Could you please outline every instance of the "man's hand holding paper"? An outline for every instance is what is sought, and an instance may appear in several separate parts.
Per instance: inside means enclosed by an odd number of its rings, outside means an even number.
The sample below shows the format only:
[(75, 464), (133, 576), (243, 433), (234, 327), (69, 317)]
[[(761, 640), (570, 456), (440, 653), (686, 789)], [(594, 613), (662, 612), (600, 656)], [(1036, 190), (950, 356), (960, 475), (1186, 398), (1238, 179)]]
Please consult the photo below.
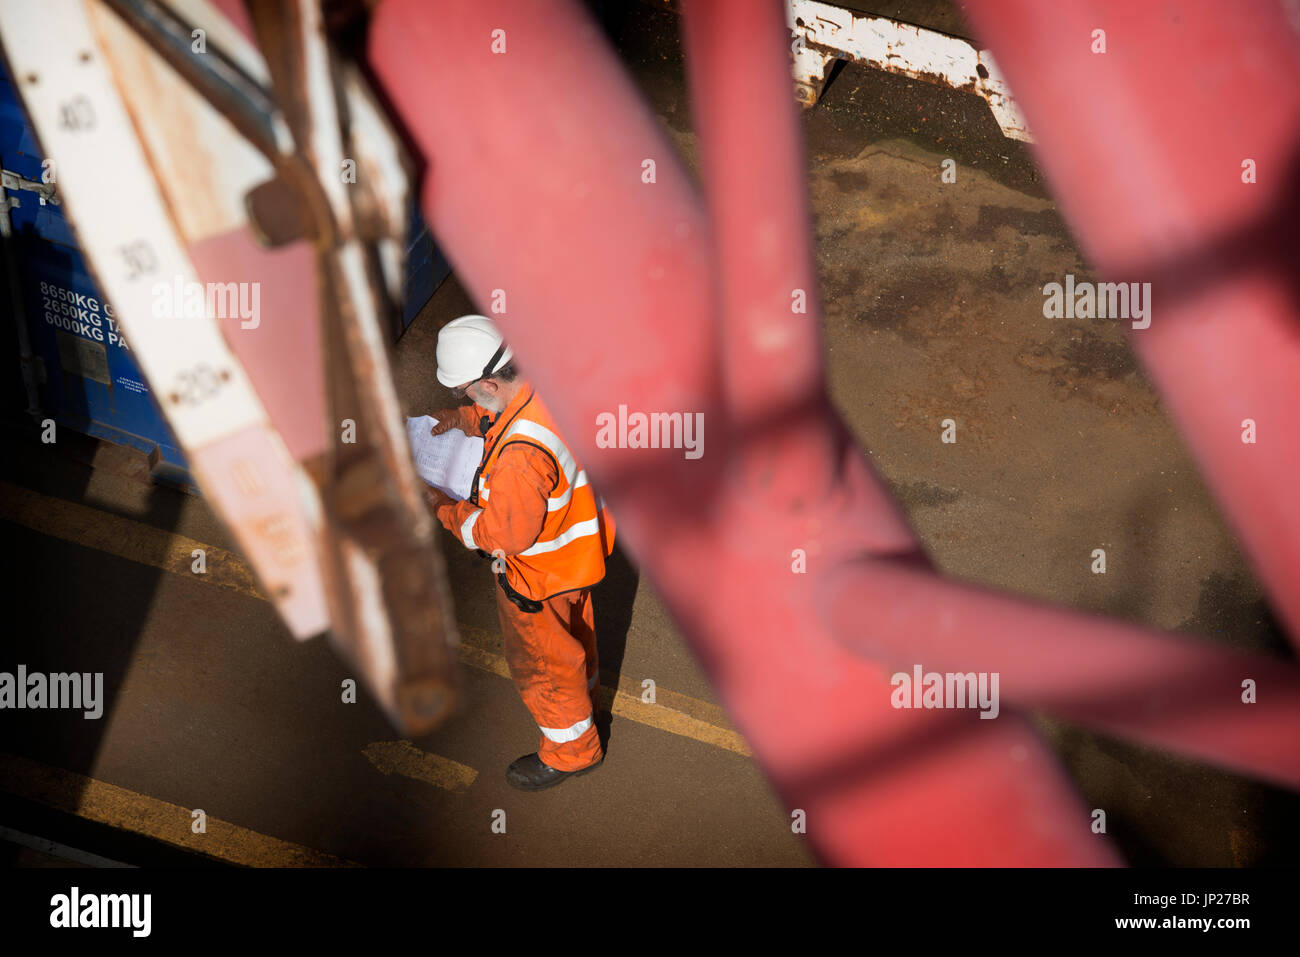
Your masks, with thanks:
[[(455, 427), (451, 420), (441, 423), (429, 415), (407, 418), (407, 430), (417, 474), (428, 484), (457, 500), (464, 500), (470, 493), (475, 474), (482, 459), (483, 441), (482, 437), (470, 436)], [(441, 424), (445, 426), (441, 431), (436, 428)]]

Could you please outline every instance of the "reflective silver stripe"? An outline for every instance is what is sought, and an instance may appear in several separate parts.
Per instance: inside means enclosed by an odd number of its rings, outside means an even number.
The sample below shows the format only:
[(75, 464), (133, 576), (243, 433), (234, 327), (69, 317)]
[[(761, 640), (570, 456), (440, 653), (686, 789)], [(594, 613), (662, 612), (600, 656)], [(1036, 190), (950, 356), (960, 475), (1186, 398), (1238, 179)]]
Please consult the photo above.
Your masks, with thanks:
[(561, 495), (549, 498), (547, 510), (550, 512), (555, 511), (563, 507), (570, 501), (574, 489), (588, 485), (587, 475), (584, 470), (578, 472), (577, 477)]
[(588, 681), (588, 688), (591, 689), (596, 687), (599, 681), (599, 673), (597, 673), (592, 675), (592, 677)]
[(574, 540), (598, 534), (600, 525), (599, 517), (575, 524), (553, 539), (538, 542), (518, 554), (528, 556), (546, 553), (560, 548)]
[(574, 482), (577, 471), (577, 466), (568, 449), (556, 434), (536, 423), (525, 419), (517, 419), (508, 429), (502, 439), (503, 443), (514, 435), (523, 435), (536, 440), (552, 452), (569, 482)]
[(552, 742), (563, 743), (575, 740), (579, 737), (594, 724), (590, 715), (567, 728), (561, 729), (554, 729), (539, 726), (543, 734)]
[(477, 520), (482, 513), (482, 509), (478, 509), (471, 513), (463, 523), (460, 530), (462, 540), (466, 547), (470, 549), (477, 549), (478, 547), (474, 540), (472, 530)]
[(573, 462), (573, 457), (558, 436), (544, 425), (539, 425), (527, 419), (516, 419), (499, 440), (503, 442), (512, 436), (526, 436), (536, 439), (551, 452), (564, 475), (564, 480), (570, 486), (565, 492), (547, 500), (545, 510), (551, 512), (564, 507), (572, 493), (573, 486), (585, 484), (585, 475), (584, 482), (578, 482), (577, 462)]

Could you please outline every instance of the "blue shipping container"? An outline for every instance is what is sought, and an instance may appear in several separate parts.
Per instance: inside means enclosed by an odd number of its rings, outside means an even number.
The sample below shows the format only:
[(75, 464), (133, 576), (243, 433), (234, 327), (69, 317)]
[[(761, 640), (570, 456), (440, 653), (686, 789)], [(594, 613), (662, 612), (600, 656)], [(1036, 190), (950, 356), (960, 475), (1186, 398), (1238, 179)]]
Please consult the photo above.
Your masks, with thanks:
[[(117, 326), (110, 304), (104, 300), (78, 248), (76, 238), (60, 206), (42, 202), (36, 191), (6, 190), (10, 200), (19, 204), (8, 212), (12, 229), (8, 252), (15, 263), (22, 313), (11, 316), (0, 353), (8, 371), (2, 378), (16, 382), (20, 359), (15, 322), (24, 322), (37, 370), (40, 412), (65, 427), (151, 454), (157, 479), (192, 487), (183, 455)], [(43, 158), (23, 108), (5, 70), (0, 65), (0, 167), (35, 183), (41, 180)], [(409, 235), (405, 300), (397, 336), (404, 331), (451, 269), (415, 210)], [(9, 391), (10, 407), (28, 405), (20, 391)], [(11, 289), (4, 289), (5, 310), (15, 301)], [(0, 284), (8, 285), (8, 270), (0, 271)]]

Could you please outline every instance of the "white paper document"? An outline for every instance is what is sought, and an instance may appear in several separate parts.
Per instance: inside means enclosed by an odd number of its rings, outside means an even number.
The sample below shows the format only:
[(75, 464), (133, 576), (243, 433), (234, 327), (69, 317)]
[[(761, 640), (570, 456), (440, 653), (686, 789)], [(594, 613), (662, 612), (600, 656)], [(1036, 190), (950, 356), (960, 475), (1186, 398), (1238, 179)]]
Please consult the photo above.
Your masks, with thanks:
[(452, 428), (437, 436), (431, 435), (430, 430), (439, 421), (429, 415), (407, 418), (406, 425), (417, 473), (425, 482), (458, 500), (464, 500), (470, 493), (475, 474), (481, 461), (484, 444), (483, 438), (468, 435), (457, 428)]

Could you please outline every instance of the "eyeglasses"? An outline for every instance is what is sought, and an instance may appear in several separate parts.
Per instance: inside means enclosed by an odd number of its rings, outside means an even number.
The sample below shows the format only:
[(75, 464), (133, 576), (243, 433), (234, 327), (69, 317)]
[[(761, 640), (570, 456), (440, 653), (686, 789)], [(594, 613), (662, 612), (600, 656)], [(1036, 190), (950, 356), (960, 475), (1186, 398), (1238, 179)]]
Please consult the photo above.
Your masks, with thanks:
[(463, 386), (451, 388), (451, 394), (456, 398), (461, 398), (467, 395), (468, 389), (481, 380), (481, 378), (472, 381)]

